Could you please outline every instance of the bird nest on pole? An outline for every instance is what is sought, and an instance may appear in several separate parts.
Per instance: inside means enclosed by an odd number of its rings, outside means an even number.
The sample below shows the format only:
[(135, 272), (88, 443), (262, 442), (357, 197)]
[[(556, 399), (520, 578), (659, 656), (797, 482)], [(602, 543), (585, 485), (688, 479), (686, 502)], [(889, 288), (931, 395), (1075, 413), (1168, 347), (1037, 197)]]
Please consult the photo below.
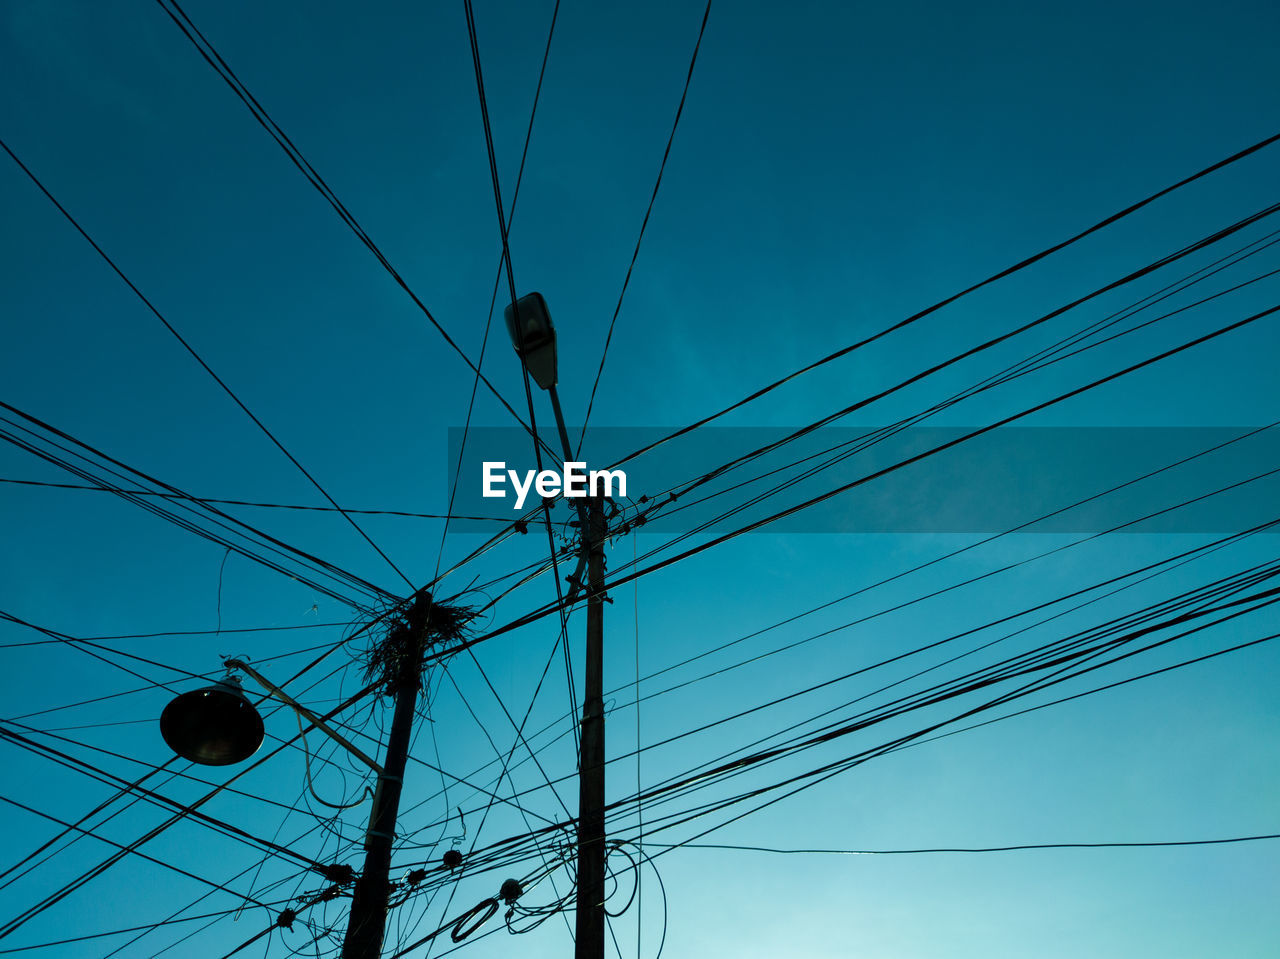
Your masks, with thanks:
[(476, 614), (471, 606), (434, 602), (430, 593), (423, 590), (416, 595), (412, 603), (387, 617), (388, 628), (383, 638), (373, 643), (366, 656), (366, 678), (379, 684), (387, 694), (394, 694), (400, 683), (410, 681), (421, 683), (421, 667), (424, 656), (432, 650), (442, 650), (466, 639), (470, 632), (469, 624)]

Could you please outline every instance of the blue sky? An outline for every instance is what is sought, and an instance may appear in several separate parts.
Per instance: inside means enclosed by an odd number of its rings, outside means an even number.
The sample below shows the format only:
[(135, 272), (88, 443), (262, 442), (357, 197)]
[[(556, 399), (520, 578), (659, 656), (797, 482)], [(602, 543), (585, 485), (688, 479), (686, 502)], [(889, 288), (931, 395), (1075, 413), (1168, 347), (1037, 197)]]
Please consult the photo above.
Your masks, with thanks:
[[(590, 424), (615, 430), (678, 429), (987, 277), (1276, 132), (1272, 4), (927, 4), (716, 4), (710, 12), (685, 106), (600, 379)], [(444, 514), (448, 505), (449, 432), (466, 424), (474, 375), (155, 4), (17, 1), (0, 11), (0, 137), (246, 405), (344, 508)], [(610, 799), (625, 799), (801, 721), (805, 731), (891, 697), (881, 685), (912, 692), (1275, 559), (1275, 535), (1253, 535), (949, 665), (930, 652), (660, 746), (663, 739), (1212, 542), (1216, 533), (1111, 534), (1023, 563), (1083, 535), (1013, 533), (882, 585), (873, 585), (991, 534), (749, 533), (614, 589), (606, 616)], [(1273, 955), (1280, 843), (863, 856), (664, 848), (731, 817), (737, 807), (650, 837), (638, 903), (611, 923), (622, 955), (691, 954), (924, 957)], [(872, 850), (1212, 839), (1277, 833), (1277, 649), (1269, 643), (878, 758), (696, 840), (738, 846)], [(169, 757), (155, 722), (171, 695), (219, 673), (219, 654), (247, 656), (280, 683), (324, 650), (330, 656), (287, 688), (319, 710), (361, 688), (362, 611), (101, 492), (0, 483), (0, 610), (70, 637), (166, 635), (102, 641), (101, 661), (13, 622), (0, 622), (0, 680), (7, 726), (130, 781)], [(188, 2), (183, 8), (348, 208), (462, 351), (479, 363), (501, 246), (462, 5)], [(7, 156), (0, 158), (1, 400), (195, 497), (323, 506), (319, 495)], [(576, 436), (678, 104), (705, 6), (677, 3), (560, 7), (510, 238), (515, 287), (546, 296), (559, 331), (561, 401)], [(1275, 203), (1275, 145), (1177, 191), (1091, 237), (742, 407), (711, 427), (799, 428), (1067, 303)], [(934, 414), (924, 426), (981, 427), (1277, 304), (1267, 218), (1212, 247), (909, 386), (835, 424), (872, 429), (915, 414), (1251, 242), (1258, 252), (1139, 321), (1252, 279), (1257, 282)], [(489, 786), (515, 735), (504, 711), (529, 718), (539, 762), (574, 809), (570, 698), (553, 617), (477, 645), (475, 655), (431, 672), (414, 756)], [(140, 848), (236, 891), (216, 891), (132, 856), (0, 940), (0, 950), (237, 908), (237, 895), (291, 902), (323, 885), (290, 861), (184, 821)], [(1030, 427), (1263, 427), (1277, 419), (1274, 315), (1019, 421)], [(479, 850), (565, 812), (520, 749), (500, 805), (479, 825), (485, 797), (412, 764), (393, 877), (451, 847)], [(368, 801), (337, 819), (307, 792), (304, 753), (291, 747), (209, 802), (207, 813), (318, 860), (356, 863)], [(554, 4), (479, 1), (474, 8), (502, 192), (509, 205)], [(406, 582), (337, 514), (228, 505), (226, 512), (402, 597)], [(645, 812), (646, 821), (832, 762), (976, 706), (981, 694), (915, 711)], [(359, 524), (417, 587), (468, 556), (487, 536), (418, 517), (359, 515)], [(1277, 633), (1274, 607), (1259, 610), (1006, 707), (1010, 712)], [(9, 743), (0, 796), (73, 822), (113, 790)], [(387, 940), (405, 946), (538, 866), (537, 853), (505, 870), (468, 872), (393, 909)], [(118, 954), (147, 957), (212, 922), (169, 954), (223, 955), (273, 922), (272, 910), (250, 905), (243, 913), (159, 928)], [(510, 584), (499, 578), (547, 558), (546, 533), (534, 528), (461, 567), (437, 591), (483, 606)], [(1133, 509), (1160, 508), (1275, 467), (1273, 446), (1241, 445), (1135, 498)], [(657, 496), (699, 474), (699, 456), (753, 430), (693, 435), (628, 466), (632, 497)], [(111, 854), (86, 837), (0, 891), (6, 922)], [(364, 772), (314, 734), (315, 792), (330, 802), (359, 800)], [(474, 954), (565, 955), (567, 923), (558, 916), (512, 943), (503, 930), (465, 946)], [(520, 369), (498, 317), (482, 359), (485, 376), (527, 418)], [(708, 541), (645, 533), (611, 541), (612, 575)], [(281, 957), (346, 920), (341, 898), (245, 952)], [(165, 820), (163, 810), (117, 800), (87, 828), (125, 845)], [(1, 871), (60, 829), (13, 806), (0, 833)], [(482, 633), (556, 600), (547, 574), (502, 597), (477, 626)], [(5, 442), (0, 479), (84, 482)], [(376, 750), (389, 704), (367, 698), (340, 718)], [(767, 502), (778, 510), (857, 476), (857, 458)], [(844, 494), (909, 508), (905, 470)], [(48, 956), (108, 955), (133, 933), (46, 948)], [(481, 387), (471, 423), (509, 429), (512, 417)], [(529, 892), (526, 905), (546, 905), (569, 890), (565, 868)], [(157, 777), (156, 791), (188, 803), (210, 787)], [(865, 587), (858, 595), (715, 653), (710, 650)], [(286, 739), (298, 728), (287, 712), (271, 713), (267, 733)], [(550, 405), (535, 389), (537, 424), (554, 447)], [(621, 811), (613, 834), (639, 842), (639, 818)], [(568, 621), (574, 667), (581, 670), (582, 614)], [(1017, 562), (1023, 565), (925, 600), (921, 596)], [(629, 684), (705, 651), (697, 661), (643, 680), (638, 714)], [(235, 771), (178, 767), (217, 785)], [(1015, 490), (1024, 463), (994, 463)], [(867, 621), (776, 653), (812, 635), (864, 617)], [(632, 880), (620, 856), (617, 909)]]

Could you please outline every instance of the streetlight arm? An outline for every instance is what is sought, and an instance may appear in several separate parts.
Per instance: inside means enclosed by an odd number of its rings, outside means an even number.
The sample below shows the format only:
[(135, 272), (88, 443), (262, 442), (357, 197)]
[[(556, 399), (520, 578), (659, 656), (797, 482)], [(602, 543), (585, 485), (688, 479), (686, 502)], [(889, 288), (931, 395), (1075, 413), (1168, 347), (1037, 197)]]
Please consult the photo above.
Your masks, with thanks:
[(324, 733), (369, 767), (381, 777), (384, 773), (384, 768), (324, 722), (321, 718), (300, 704), (282, 689), (269, 681), (253, 668), (240, 659), (226, 659), (225, 664), (229, 669), (234, 669), (246, 673), (264, 688), (272, 696), (286, 703), (318, 729)]
[[(556, 387), (552, 385), (548, 389), (563, 449), (563, 453), (566, 463), (572, 461), (573, 455), (571, 444), (568, 435)], [(580, 501), (575, 504), (579, 518), (580, 530), (584, 551), (584, 558), (587, 544), (588, 523), (589, 519), (587, 510), (584, 504)]]

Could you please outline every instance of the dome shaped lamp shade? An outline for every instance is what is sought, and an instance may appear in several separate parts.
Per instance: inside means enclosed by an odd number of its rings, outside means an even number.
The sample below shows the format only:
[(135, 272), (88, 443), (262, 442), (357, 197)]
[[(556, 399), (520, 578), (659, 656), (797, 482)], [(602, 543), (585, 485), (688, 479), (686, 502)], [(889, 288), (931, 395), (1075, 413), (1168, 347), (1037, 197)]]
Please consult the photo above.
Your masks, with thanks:
[(229, 677), (213, 685), (180, 694), (165, 707), (160, 719), (161, 733), (166, 743), (180, 756), (194, 763), (213, 766), (231, 765), (247, 759), (257, 751), (264, 739), (264, 727), (261, 717), (245, 696), (237, 680)]

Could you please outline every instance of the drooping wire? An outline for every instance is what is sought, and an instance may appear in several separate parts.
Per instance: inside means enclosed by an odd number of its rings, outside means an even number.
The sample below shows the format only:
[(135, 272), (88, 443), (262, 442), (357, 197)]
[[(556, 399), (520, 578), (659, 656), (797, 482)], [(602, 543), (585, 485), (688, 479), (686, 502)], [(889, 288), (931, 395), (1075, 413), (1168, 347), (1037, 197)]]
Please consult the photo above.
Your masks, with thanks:
[(692, 842), (673, 844), (650, 844), (665, 849), (706, 849), (757, 852), (790, 855), (900, 855), (954, 853), (980, 853), (1056, 849), (1150, 848), (1195, 846), (1242, 843), (1280, 839), (1280, 833), (1199, 840), (1085, 842), (1067, 843), (1042, 843), (984, 847), (949, 847), (894, 849), (880, 849), (784, 848)]

